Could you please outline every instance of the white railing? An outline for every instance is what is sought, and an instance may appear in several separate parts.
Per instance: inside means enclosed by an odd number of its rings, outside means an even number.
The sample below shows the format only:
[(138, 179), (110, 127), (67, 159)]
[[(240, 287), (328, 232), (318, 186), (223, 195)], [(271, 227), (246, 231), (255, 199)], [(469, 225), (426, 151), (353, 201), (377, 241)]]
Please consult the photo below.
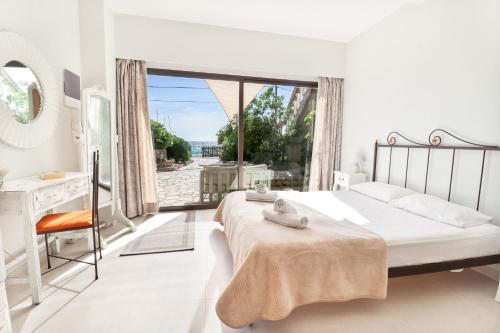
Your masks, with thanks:
[[(228, 193), (238, 189), (238, 165), (226, 166), (211, 166), (209, 165), (200, 170), (200, 203), (211, 203), (219, 201)], [(273, 178), (273, 171), (268, 169), (266, 164), (259, 165), (243, 166), (243, 189), (253, 189), (257, 183), (265, 183), (271, 189), (271, 181)]]

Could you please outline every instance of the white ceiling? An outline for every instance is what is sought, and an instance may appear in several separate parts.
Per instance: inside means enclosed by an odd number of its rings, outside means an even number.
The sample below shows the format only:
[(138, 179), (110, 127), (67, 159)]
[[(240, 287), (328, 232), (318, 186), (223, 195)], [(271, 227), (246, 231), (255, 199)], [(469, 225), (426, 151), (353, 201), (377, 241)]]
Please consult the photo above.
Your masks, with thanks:
[(245, 0), (111, 0), (107, 0), (113, 11), (125, 14), (226, 27), (311, 38), (342, 42), (347, 42), (404, 5), (410, 3), (418, 3), (423, 0)]

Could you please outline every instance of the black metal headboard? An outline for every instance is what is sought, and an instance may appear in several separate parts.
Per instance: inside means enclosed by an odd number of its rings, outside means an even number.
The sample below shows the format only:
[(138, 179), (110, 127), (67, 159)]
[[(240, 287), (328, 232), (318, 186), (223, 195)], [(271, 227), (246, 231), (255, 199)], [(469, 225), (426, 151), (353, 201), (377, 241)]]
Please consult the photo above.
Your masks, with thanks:
[[(389, 161), (387, 182), (390, 183), (391, 177), (392, 154), (394, 149), (406, 149), (406, 163), (404, 187), (407, 187), (409, 161), (410, 157), (410, 150), (415, 149), (427, 149), (427, 159), (425, 177), (424, 194), (427, 190), (429, 171), (429, 163), (432, 150), (436, 149), (445, 150), (450, 150), (454, 153), (452, 155), (448, 195), (448, 202), (450, 199), (452, 190), (455, 159), (455, 155), (456, 151), (465, 150), (483, 151), (482, 155), (481, 172), (479, 182), (479, 188), (476, 205), (478, 211), (481, 198), (485, 161), (486, 153), (492, 151), (500, 151), (500, 146), (478, 144), (461, 138), (443, 129), (435, 129), (429, 134), (427, 143), (420, 143), (410, 139), (395, 131), (389, 133), (387, 137), (387, 143), (381, 144), (376, 141), (374, 148), (374, 156), (372, 180), (376, 182), (377, 172), (377, 159), (379, 148), (389, 148)], [(458, 145), (442, 145), (442, 136), (444, 134), (458, 141)], [(406, 144), (397, 144), (398, 137), (406, 141)]]

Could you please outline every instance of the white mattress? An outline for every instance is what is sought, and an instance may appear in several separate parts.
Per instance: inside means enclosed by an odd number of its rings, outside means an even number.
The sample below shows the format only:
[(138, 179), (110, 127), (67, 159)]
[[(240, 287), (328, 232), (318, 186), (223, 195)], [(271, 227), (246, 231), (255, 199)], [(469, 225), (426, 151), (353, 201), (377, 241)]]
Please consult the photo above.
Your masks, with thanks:
[(336, 219), (345, 219), (362, 226), (380, 235), (387, 242), (389, 255), (389, 267), (394, 267), (461, 259), (500, 254), (500, 227), (492, 224), (486, 224), (465, 229), (438, 222), (407, 212), (353, 191), (342, 192), (281, 192), (281, 196), (300, 202)]

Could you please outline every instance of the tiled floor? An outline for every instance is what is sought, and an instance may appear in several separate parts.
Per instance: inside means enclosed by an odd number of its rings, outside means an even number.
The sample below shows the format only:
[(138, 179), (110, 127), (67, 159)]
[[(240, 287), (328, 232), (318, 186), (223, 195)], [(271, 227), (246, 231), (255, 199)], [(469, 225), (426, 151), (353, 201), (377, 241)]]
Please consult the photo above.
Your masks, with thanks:
[[(232, 275), (232, 261), (222, 229), (212, 219), (213, 211), (196, 211), (195, 251), (125, 257), (119, 257), (120, 250), (127, 242), (156, 225), (173, 218), (179, 213), (160, 214), (138, 225), (138, 232), (127, 235), (111, 244), (105, 251), (105, 257), (100, 263), (100, 279), (93, 283), (93, 269), (70, 266), (44, 276), (44, 302), (37, 306), (31, 306), (27, 287), (23, 285), (9, 286), (8, 293), (15, 332), (90, 332), (94, 333), (129, 332), (215, 333), (222, 332), (290, 332), (324, 333), (377, 332), (500, 332), (500, 304), (493, 302), (498, 283), (470, 270), (459, 273), (439, 273), (390, 280), (388, 297), (386, 301), (360, 300), (342, 303), (316, 304), (298, 308), (287, 319), (276, 322), (256, 322), (254, 326), (240, 330), (232, 330), (221, 323), (216, 316), (214, 308), (217, 298)], [(64, 252), (74, 253), (85, 245), (83, 241), (64, 248)]]

